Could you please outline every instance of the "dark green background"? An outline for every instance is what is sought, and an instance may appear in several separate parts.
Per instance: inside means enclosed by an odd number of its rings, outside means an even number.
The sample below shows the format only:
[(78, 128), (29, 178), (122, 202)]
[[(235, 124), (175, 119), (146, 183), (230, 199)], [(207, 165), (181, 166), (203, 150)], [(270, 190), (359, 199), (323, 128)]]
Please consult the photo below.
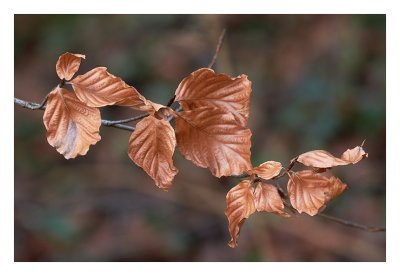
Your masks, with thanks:
[[(147, 99), (164, 104), (171, 98), (181, 79), (200, 67), (207, 66), (212, 57), (221, 28), (227, 27), (227, 35), (215, 67), (216, 71), (236, 75), (247, 74), (254, 85), (251, 99), (252, 159), (254, 166), (271, 159), (287, 164), (292, 157), (311, 149), (326, 149), (339, 156), (347, 148), (357, 146), (365, 139), (369, 158), (353, 166), (335, 168), (333, 172), (349, 185), (349, 190), (329, 205), (325, 213), (371, 225), (385, 226), (385, 95), (385, 39), (386, 19), (383, 15), (103, 15), (15, 15), (15, 96), (27, 100), (39, 102), (59, 81), (55, 72), (55, 64), (59, 55), (67, 51), (86, 55), (80, 74), (96, 66), (106, 66), (110, 71), (138, 89)], [(87, 156), (68, 161), (48, 145), (42, 120), (43, 112), (25, 110), (15, 105), (15, 261), (385, 261), (386, 233), (370, 233), (342, 226), (320, 218), (303, 215), (289, 219), (262, 213), (254, 214), (244, 225), (237, 250), (227, 247), (229, 236), (224, 210), (226, 193), (238, 180), (228, 178), (216, 179), (207, 170), (196, 167), (176, 152), (174, 158), (180, 173), (176, 176), (172, 189), (167, 193), (155, 187), (151, 179), (128, 158), (126, 151), (130, 132), (101, 127), (102, 140), (90, 149)], [(102, 117), (108, 119), (122, 119), (136, 114), (130, 108), (102, 108)]]

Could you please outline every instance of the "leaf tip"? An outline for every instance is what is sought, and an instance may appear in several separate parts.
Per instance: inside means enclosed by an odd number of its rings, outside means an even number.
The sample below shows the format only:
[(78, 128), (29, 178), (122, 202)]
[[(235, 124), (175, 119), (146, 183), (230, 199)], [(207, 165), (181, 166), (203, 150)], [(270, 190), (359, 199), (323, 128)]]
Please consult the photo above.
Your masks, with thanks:
[(237, 246), (237, 242), (232, 239), (228, 242), (228, 246), (232, 248), (236, 248)]

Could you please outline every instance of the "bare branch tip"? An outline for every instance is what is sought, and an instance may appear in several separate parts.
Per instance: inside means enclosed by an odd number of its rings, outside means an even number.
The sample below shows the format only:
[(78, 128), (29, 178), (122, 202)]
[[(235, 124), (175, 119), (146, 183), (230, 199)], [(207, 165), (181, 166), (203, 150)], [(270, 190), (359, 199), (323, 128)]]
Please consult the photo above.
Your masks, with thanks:
[(215, 51), (214, 55), (210, 63), (207, 68), (212, 68), (216, 61), (221, 48), (223, 43), (226, 32), (226, 28), (224, 28), (221, 32), (219, 36)]

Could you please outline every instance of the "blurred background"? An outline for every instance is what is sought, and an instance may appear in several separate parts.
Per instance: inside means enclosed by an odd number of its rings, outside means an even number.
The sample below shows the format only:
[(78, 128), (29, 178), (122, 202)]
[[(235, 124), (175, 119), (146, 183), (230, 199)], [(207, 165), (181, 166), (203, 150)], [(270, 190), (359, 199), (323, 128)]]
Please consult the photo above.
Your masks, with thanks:
[[(349, 189), (326, 208), (325, 213), (369, 225), (385, 226), (385, 149), (385, 77), (386, 19), (383, 15), (15, 15), (15, 97), (38, 103), (59, 82), (55, 70), (55, 64), (60, 54), (67, 52), (86, 54), (79, 73), (83, 73), (97, 66), (106, 66), (111, 73), (121, 77), (151, 101), (166, 104), (182, 79), (196, 69), (207, 66), (213, 55), (219, 34), (223, 28), (227, 28), (226, 37), (214, 69), (234, 76), (245, 73), (253, 83), (249, 124), (252, 131), (252, 161), (254, 166), (268, 160), (278, 160), (286, 166), (295, 155), (314, 149), (326, 149), (336, 155), (361, 143), (365, 138), (369, 158), (356, 165), (336, 168), (332, 171), (349, 185)], [(229, 234), (224, 213), (226, 192), (237, 183), (238, 179), (213, 177), (208, 170), (197, 167), (183, 158), (176, 148), (174, 163), (180, 170), (169, 193), (158, 189), (144, 171), (133, 164), (127, 155), (128, 131), (101, 127), (102, 140), (90, 148), (86, 156), (67, 161), (48, 144), (42, 119), (43, 112), (27, 110), (15, 105), (15, 261), (385, 261), (386, 233), (371, 233), (340, 225), (322, 218), (301, 215), (288, 219), (265, 213), (255, 213), (242, 227), (238, 248), (232, 249), (227, 246)], [(139, 114), (127, 108), (115, 107), (100, 110), (104, 119), (120, 119)], [(288, 179), (279, 179), (283, 186)]]

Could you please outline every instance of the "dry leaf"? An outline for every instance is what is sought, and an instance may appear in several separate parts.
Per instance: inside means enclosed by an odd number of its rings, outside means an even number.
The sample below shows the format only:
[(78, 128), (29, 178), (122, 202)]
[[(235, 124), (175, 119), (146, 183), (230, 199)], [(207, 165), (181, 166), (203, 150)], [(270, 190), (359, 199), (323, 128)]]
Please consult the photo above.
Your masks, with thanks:
[(332, 154), (326, 151), (322, 150), (313, 150), (315, 151), (311, 151), (301, 154), (297, 159), (297, 161), (304, 164), (304, 165), (309, 166), (316, 168), (328, 168), (341, 165), (346, 165), (349, 163), (339, 158), (334, 157)]
[(154, 107), (150, 104), (147, 101), (136, 89), (128, 85), (121, 79), (109, 73), (105, 67), (97, 67), (86, 73), (78, 76), (70, 82), (72, 85), (78, 98), (89, 106), (94, 107), (102, 107), (108, 105), (113, 105), (126, 106), (148, 112), (153, 111)]
[(209, 168), (212, 174), (217, 177), (233, 175), (238, 175), (251, 168), (250, 158), (251, 136), (251, 131), (247, 128), (238, 125), (232, 114), (226, 113), (222, 110), (213, 108), (200, 108), (193, 111), (186, 111), (175, 114), (176, 126), (176, 134), (179, 150), (186, 159), (190, 160), (196, 165), (205, 168)]
[(146, 172), (155, 182), (157, 186), (165, 190), (167, 190), (172, 184), (173, 177), (178, 173), (178, 169), (174, 167), (172, 158), (176, 143), (174, 130), (167, 120), (160, 120), (152, 116), (148, 116), (136, 124), (136, 128), (130, 138), (128, 149), (128, 154), (129, 156), (135, 164), (143, 168)]
[(310, 170), (303, 170), (290, 175), (287, 188), (290, 201), (293, 207), (300, 213), (304, 212), (312, 216), (316, 215), (328, 202), (338, 196), (346, 189), (347, 185), (343, 183), (336, 177), (332, 177), (329, 179), (321, 174), (315, 173)]
[(59, 58), (56, 64), (56, 71), (60, 79), (70, 80), (78, 70), (80, 66), (81, 60), (82, 58), (85, 59), (85, 55), (68, 53), (69, 52), (62, 54)]
[(176, 96), (175, 101), (179, 101), (184, 111), (192, 110), (201, 107), (213, 107), (222, 109), (231, 112), (242, 126), (247, 126), (247, 123), (249, 115), (249, 108), (251, 89), (251, 84), (246, 75), (241, 75), (235, 78), (232, 78), (224, 74), (215, 74), (213, 70), (205, 68), (202, 68), (190, 74), (189, 76), (182, 80), (175, 93)]
[(244, 180), (234, 187), (227, 193), (226, 198), (227, 208), (226, 206), (225, 214), (228, 219), (229, 225), (229, 231), (231, 236), (231, 240), (229, 241), (228, 245), (233, 248), (237, 246), (237, 240), (239, 236), (241, 226), (248, 217), (256, 211), (255, 205), (252, 184), (251, 180)]
[(264, 178), (262, 179), (268, 180), (278, 175), (279, 175), (280, 172), (282, 168), (282, 164), (280, 162), (272, 161), (267, 161), (254, 168), (250, 169), (247, 174), (255, 174), (259, 177)]
[(342, 154), (341, 158), (334, 157), (331, 153), (323, 150), (316, 150), (307, 152), (302, 154), (298, 156), (297, 161), (304, 164), (304, 165), (309, 166), (316, 168), (328, 168), (336, 166), (346, 165), (351, 164), (355, 164), (364, 158), (368, 157), (368, 154), (359, 146), (348, 150)]
[(346, 184), (344, 183), (338, 178), (334, 176), (330, 176), (329, 180), (331, 184), (329, 191), (328, 190), (327, 195), (330, 199), (331, 200), (337, 197), (338, 196), (348, 188)]
[(165, 106), (157, 103), (155, 103), (149, 100), (146, 100), (146, 103), (149, 109), (149, 113), (150, 112), (153, 114), (161, 109), (169, 109)]
[(59, 153), (63, 154), (66, 159), (74, 158), (78, 155), (86, 155), (90, 145), (93, 145), (100, 140), (99, 130), (101, 123), (100, 111), (96, 108), (87, 106), (78, 99), (74, 93), (62, 88), (57, 87), (49, 94), (47, 104), (43, 118), (44, 123), (47, 130), (47, 139), (50, 145), (56, 148)]
[(284, 211), (284, 205), (282, 199), (279, 194), (277, 188), (271, 184), (259, 183), (256, 188), (254, 193), (255, 201), (255, 205), (258, 212), (263, 211), (277, 214), (283, 217), (289, 217), (291, 216)]
[(363, 158), (367, 158), (368, 156), (368, 155), (361, 146), (356, 146), (355, 148), (346, 150), (343, 154), (342, 153), (341, 159), (346, 161), (352, 164), (355, 164), (362, 160)]

